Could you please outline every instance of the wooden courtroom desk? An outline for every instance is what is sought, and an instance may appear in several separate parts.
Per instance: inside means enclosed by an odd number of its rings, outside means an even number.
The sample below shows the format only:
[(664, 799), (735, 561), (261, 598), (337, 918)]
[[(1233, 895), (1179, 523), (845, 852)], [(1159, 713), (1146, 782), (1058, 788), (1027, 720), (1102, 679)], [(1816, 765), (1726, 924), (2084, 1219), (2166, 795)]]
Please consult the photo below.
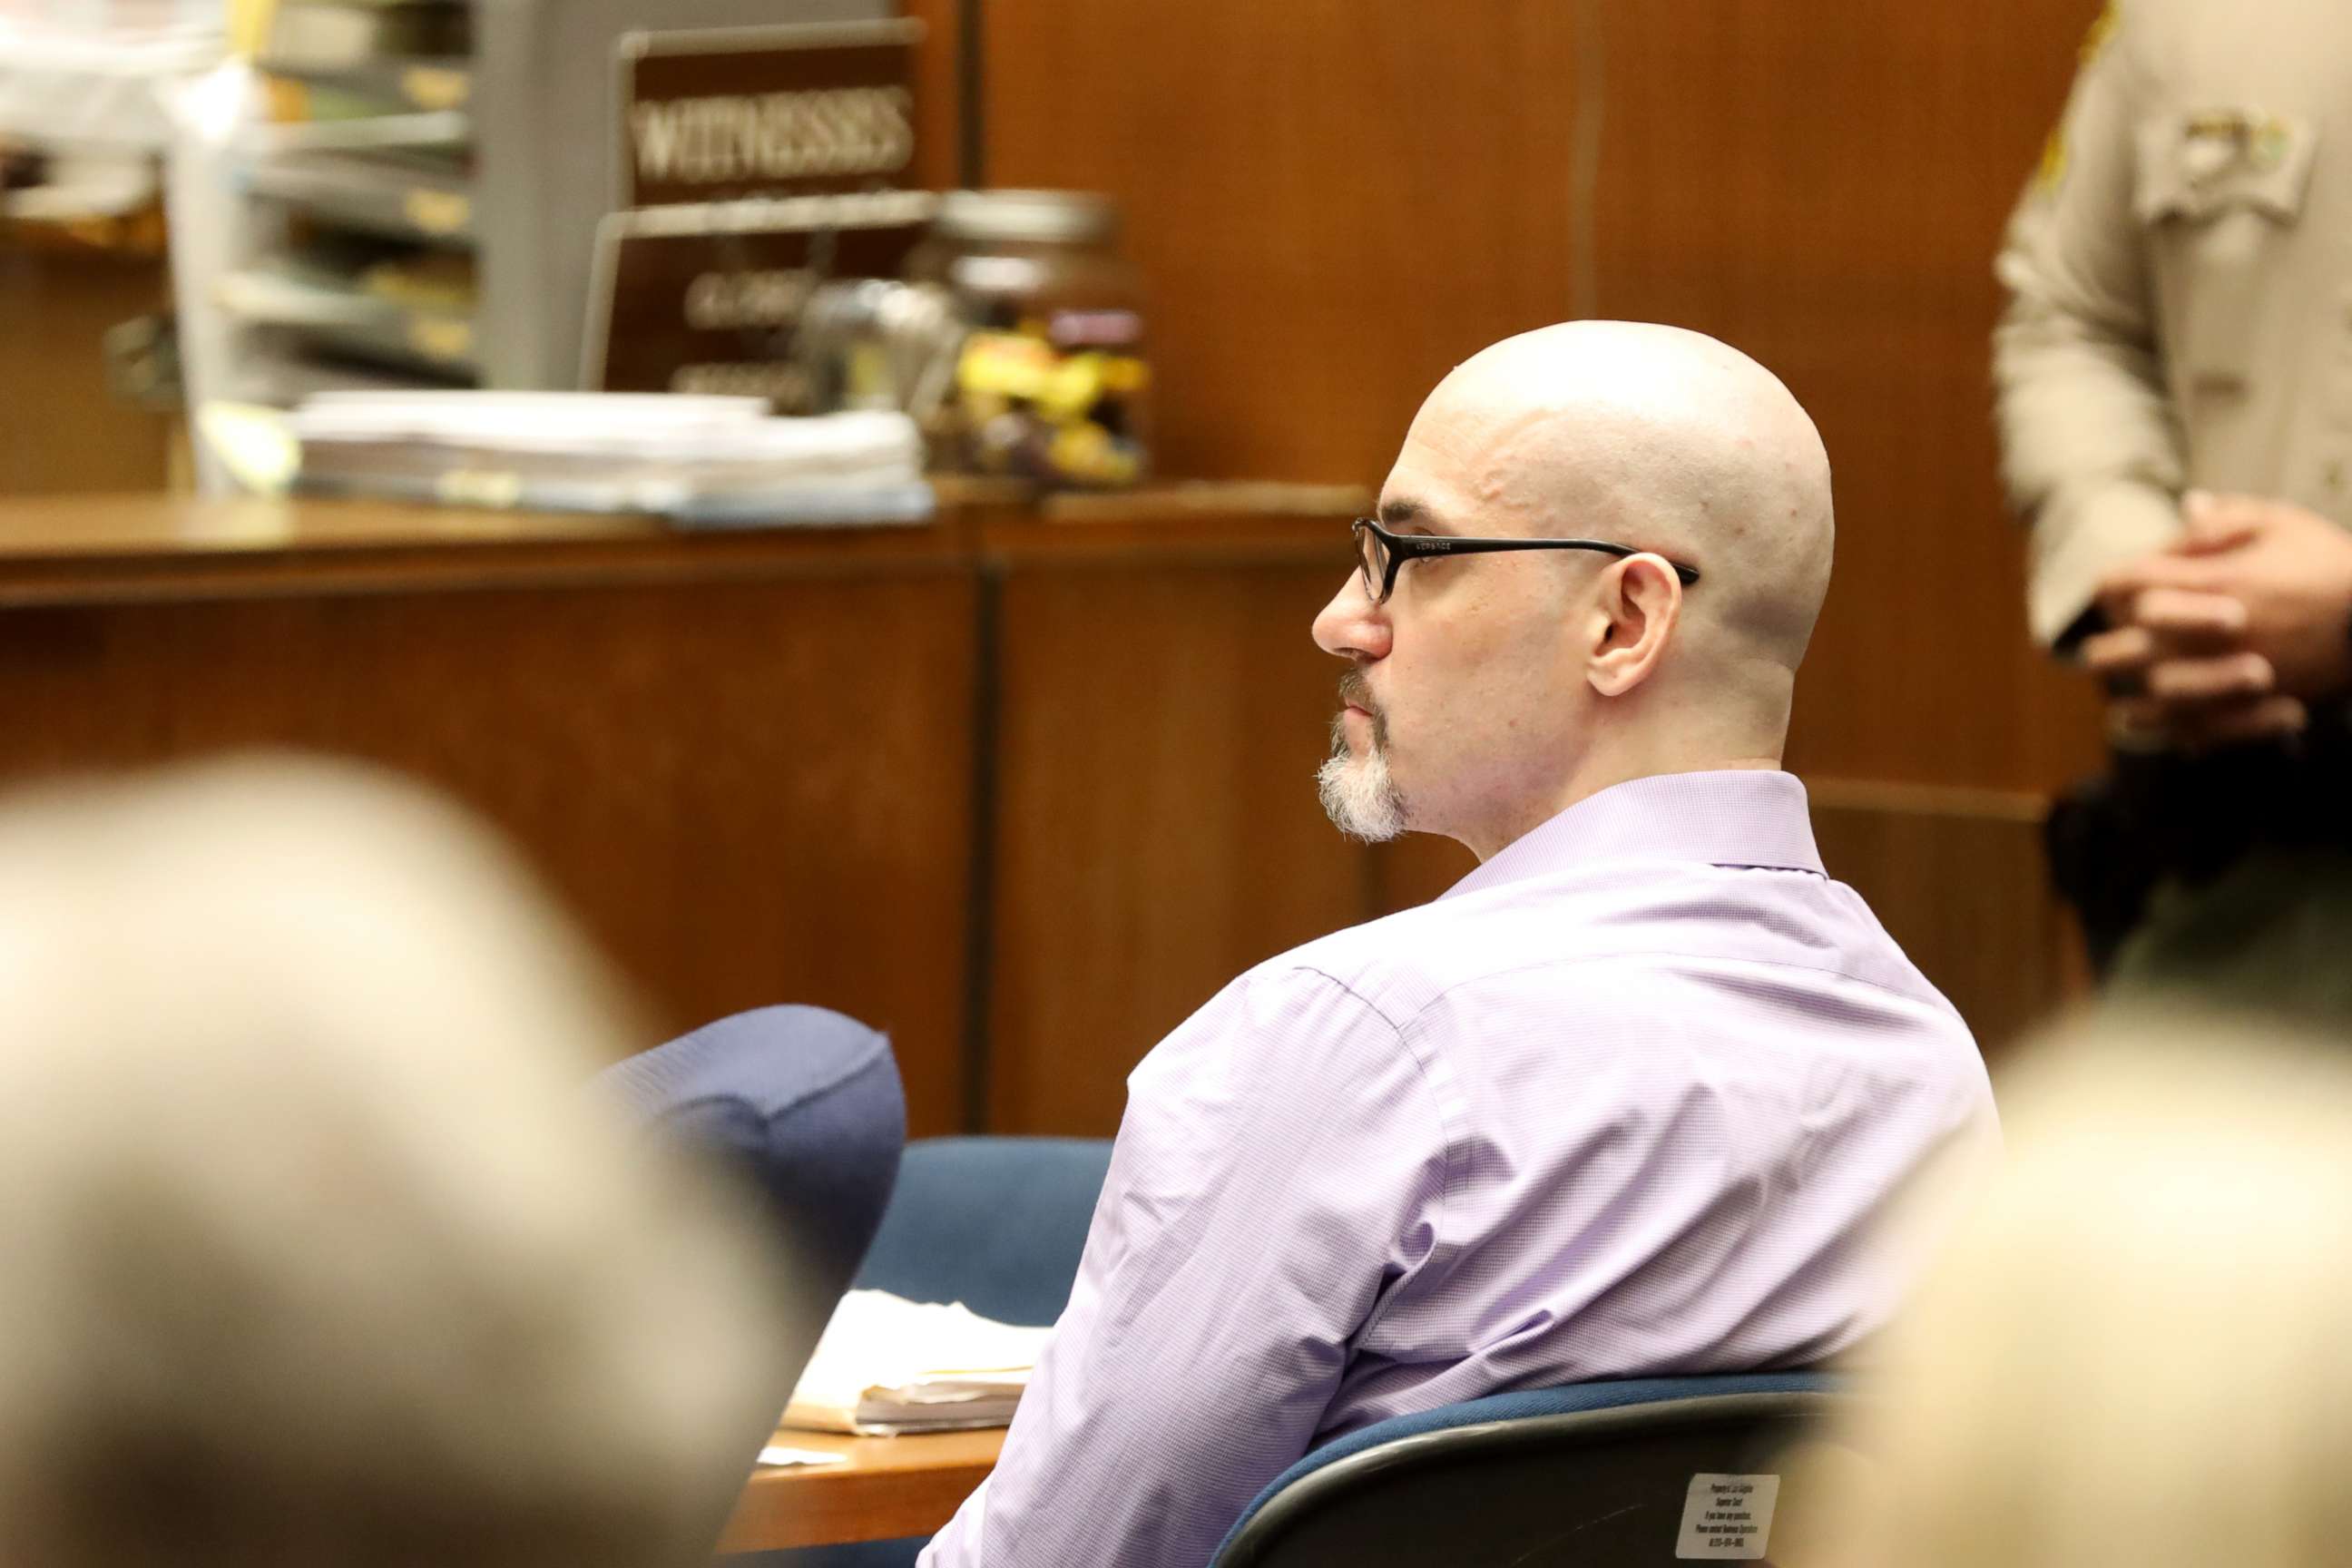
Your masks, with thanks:
[(900, 1055), (916, 1131), (949, 1131), (962, 1122), (977, 583), (961, 526), (685, 535), (645, 519), (481, 511), (355, 501), (204, 503), (146, 494), (7, 500), (0, 514), (0, 781), (137, 767), (226, 750), (291, 747), (366, 759), (443, 788), (505, 830), (646, 995), (647, 1041), (729, 1013), (783, 1000), (830, 1005), (890, 1031)]
[(1005, 1428), (889, 1437), (857, 1437), (786, 1429), (773, 1439), (780, 1446), (845, 1453), (848, 1460), (839, 1465), (759, 1469), (747, 1485), (719, 1543), (722, 1554), (927, 1535), (936, 1532), (993, 1468), (1005, 1436)]

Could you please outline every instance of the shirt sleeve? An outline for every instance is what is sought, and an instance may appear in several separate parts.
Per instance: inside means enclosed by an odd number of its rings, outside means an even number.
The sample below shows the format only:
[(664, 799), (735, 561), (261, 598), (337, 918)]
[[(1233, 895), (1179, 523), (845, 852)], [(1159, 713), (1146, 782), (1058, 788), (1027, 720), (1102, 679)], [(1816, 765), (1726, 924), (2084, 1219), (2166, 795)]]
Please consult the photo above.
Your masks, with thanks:
[(1130, 1078), (1129, 1104), (1071, 1298), (1019, 1407), (996, 1470), (920, 1558), (921, 1568), (1200, 1568), (1252, 1497), (1312, 1446), (1357, 1336), (1437, 1247), (1446, 1149), (1436, 1098), (1396, 1028), (1341, 984), (1311, 970), (1245, 974), (1160, 1045)]
[(1994, 340), (1993, 363), (2005, 479), (2011, 500), (2032, 526), (2028, 621), (2044, 646), (2057, 646), (2092, 607), (2097, 582), (2111, 569), (2169, 543), (2180, 531), (2176, 500), (2184, 476), (2180, 442), (2167, 388), (2146, 252), (2134, 205), (2136, 128), (2151, 95), (2135, 50), (2128, 8), (2111, 8), (2089, 44), (2061, 124), (2011, 220), (1995, 268), (2009, 300)]

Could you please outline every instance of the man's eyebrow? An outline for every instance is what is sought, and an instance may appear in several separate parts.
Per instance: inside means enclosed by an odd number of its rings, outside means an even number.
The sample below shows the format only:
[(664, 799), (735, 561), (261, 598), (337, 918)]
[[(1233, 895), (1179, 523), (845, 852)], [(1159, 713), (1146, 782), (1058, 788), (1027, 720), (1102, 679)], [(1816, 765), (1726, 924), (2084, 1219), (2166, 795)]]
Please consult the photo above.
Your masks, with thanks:
[(1409, 498), (1383, 499), (1379, 507), (1379, 517), (1381, 523), (1391, 530), (1416, 527), (1433, 533), (1439, 533), (1447, 531), (1437, 521), (1431, 508), (1419, 500)]

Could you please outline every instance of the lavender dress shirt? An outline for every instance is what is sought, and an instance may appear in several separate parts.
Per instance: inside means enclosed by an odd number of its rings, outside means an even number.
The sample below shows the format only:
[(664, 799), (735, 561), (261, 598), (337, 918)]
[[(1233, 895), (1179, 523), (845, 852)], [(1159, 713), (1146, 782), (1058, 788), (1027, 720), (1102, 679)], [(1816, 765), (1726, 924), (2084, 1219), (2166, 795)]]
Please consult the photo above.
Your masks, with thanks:
[(1433, 902), (1316, 941), (1244, 973), (1158, 1046), (1130, 1077), (1129, 1104), (1074, 1291), (1013, 1425), (998, 1468), (922, 1556), (923, 1568), (1198, 1568), (1256, 1491), (1316, 1445), (1384, 1418), (1509, 1389), (1612, 1378), (1808, 1364), (1844, 1349), (1882, 1321), (1901, 1282), (1870, 1242), (1874, 1221), (1905, 1182), (1941, 1153), (1979, 1160), (1998, 1144), (1988, 1080), (1967, 1026), (1884, 931), (1860, 897), (1822, 872), (1801, 783), (1782, 772), (1717, 772), (1643, 778), (1594, 795), (1515, 842)]

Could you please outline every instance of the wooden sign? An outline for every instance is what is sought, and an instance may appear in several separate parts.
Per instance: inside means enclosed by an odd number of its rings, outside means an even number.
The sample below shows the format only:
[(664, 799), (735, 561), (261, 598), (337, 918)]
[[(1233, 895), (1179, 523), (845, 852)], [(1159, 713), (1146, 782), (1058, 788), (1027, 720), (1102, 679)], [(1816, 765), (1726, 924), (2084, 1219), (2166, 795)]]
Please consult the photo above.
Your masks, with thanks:
[(823, 412), (822, 366), (814, 373), (796, 342), (803, 313), (821, 287), (843, 279), (898, 278), (908, 254), (927, 232), (938, 202), (929, 192), (896, 192), (663, 207), (608, 215), (599, 228), (582, 385), (589, 390), (709, 393), (768, 396), (785, 414)]
[(915, 153), (913, 55), (922, 24), (902, 19), (630, 34), (619, 44), (619, 208), (701, 203), (746, 196), (872, 191), (902, 185)]

